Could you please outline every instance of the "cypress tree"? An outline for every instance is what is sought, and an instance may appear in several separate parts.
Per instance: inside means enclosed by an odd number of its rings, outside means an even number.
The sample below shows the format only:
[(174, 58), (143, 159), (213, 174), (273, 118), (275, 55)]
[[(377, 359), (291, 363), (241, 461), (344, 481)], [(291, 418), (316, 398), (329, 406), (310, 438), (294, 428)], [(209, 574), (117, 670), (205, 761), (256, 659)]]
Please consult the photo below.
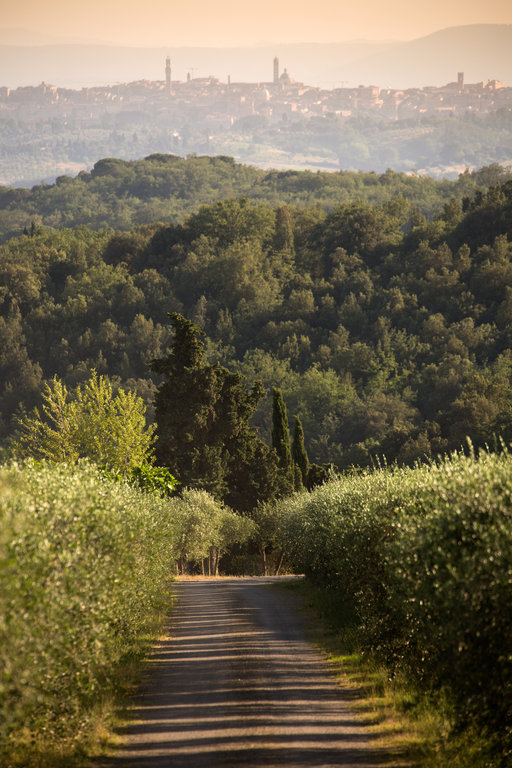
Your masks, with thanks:
[(304, 487), (301, 470), (299, 466), (293, 462), (294, 484), (294, 491), (302, 491)]
[(301, 421), (299, 416), (294, 416), (294, 428), (292, 448), (292, 458), (295, 465), (299, 467), (301, 473), (303, 486), (307, 484), (309, 468), (309, 461), (304, 442), (304, 433)]
[(276, 456), (259, 438), (249, 422), (264, 392), (260, 382), (247, 390), (245, 377), (218, 365), (208, 365), (205, 361), (204, 334), (198, 326), (178, 313), (169, 315), (174, 329), (174, 340), (171, 348), (166, 356), (152, 361), (150, 368), (164, 377), (155, 399), (155, 411), (158, 439), (155, 452), (160, 466), (170, 466), (182, 485), (205, 489), (234, 508), (245, 511), (253, 509), (259, 501), (265, 501), (275, 496), (280, 486)]
[(273, 389), (272, 435), (272, 446), (277, 455), (277, 459), (281, 477), (281, 494), (291, 493), (294, 488), (294, 475), (287, 415), (286, 406), (280, 389)]
[(287, 413), (281, 390), (279, 389), (273, 389), (272, 437), (272, 446), (277, 454), (280, 468), (285, 468), (291, 466), (291, 452)]
[(295, 251), (294, 246), (293, 221), (291, 213), (289, 208), (285, 206), (277, 208), (276, 215), (276, 221), (274, 241), (274, 246), (277, 251), (281, 252), (285, 252), (293, 256)]

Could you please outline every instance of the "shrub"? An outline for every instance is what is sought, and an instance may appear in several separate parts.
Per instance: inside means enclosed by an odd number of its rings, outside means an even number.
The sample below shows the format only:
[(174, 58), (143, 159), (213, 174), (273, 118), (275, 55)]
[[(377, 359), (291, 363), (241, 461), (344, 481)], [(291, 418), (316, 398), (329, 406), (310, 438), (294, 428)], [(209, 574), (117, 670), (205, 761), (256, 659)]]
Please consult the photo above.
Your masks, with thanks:
[(459, 725), (475, 725), (494, 737), (505, 751), (512, 749), (512, 645), (510, 629), (510, 606), (512, 602), (512, 458), (506, 451), (499, 455), (481, 453), (479, 457), (454, 455), (433, 465), (411, 469), (382, 470), (331, 482), (311, 493), (293, 497), (282, 520), (283, 537), (294, 568), (336, 594), (339, 609), (359, 623), (366, 649), (384, 658), (392, 667), (403, 669), (426, 690), (443, 690), (452, 704)]
[(20, 741), (27, 744), (34, 735), (57, 741), (71, 740), (84, 730), (91, 704), (114, 684), (118, 665), (129, 655), (137, 653), (154, 628), (154, 623), (167, 601), (166, 591), (175, 551), (175, 523), (169, 503), (139, 491), (125, 483), (109, 481), (90, 465), (71, 466), (28, 463), (22, 467), (15, 464), (0, 468), (0, 532), (0, 744), (7, 755)]

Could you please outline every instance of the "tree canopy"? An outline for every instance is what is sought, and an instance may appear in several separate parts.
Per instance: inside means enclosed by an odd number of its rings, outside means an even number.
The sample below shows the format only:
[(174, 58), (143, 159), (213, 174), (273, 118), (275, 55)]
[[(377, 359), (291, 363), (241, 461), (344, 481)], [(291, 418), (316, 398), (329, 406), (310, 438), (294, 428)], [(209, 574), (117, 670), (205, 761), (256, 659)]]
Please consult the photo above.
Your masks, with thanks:
[(153, 360), (151, 364), (152, 371), (165, 378), (156, 393), (155, 408), (157, 443), (156, 452), (159, 463), (173, 467), (181, 483), (206, 490), (236, 509), (252, 509), (260, 499), (272, 498), (276, 485), (276, 463), (273, 454), (258, 437), (255, 429), (248, 424), (264, 391), (258, 382), (248, 391), (241, 373), (233, 373), (218, 364), (210, 365), (204, 361), (205, 349), (201, 338), (203, 334), (198, 326), (178, 313), (172, 313), (170, 317), (174, 331), (173, 343), (169, 352), (165, 357)]
[[(374, 172), (347, 170), (325, 172), (264, 170), (234, 162), (231, 157), (190, 155), (186, 158), (172, 154), (154, 153), (142, 159), (134, 160), (106, 157), (96, 160), (109, 144), (97, 146), (95, 153), (86, 158), (91, 172), (82, 171), (75, 177), (59, 176), (54, 183), (38, 183), (30, 188), (0, 187), (0, 242), (23, 233), (34, 235), (41, 225), (54, 228), (86, 226), (94, 230), (109, 229), (128, 231), (135, 226), (152, 226), (156, 221), (177, 225), (202, 206), (209, 206), (228, 198), (245, 198), (254, 202), (266, 201), (280, 209), (281, 226), (277, 231), (275, 244), (277, 249), (290, 248), (292, 231), (286, 222), (286, 205), (306, 207), (317, 204), (329, 212), (337, 204), (359, 199), (374, 205), (391, 200), (398, 195), (408, 200), (427, 216), (440, 212), (452, 196), (461, 201), (464, 196), (506, 178), (507, 172), (495, 163), (482, 172), (467, 173), (452, 181), (385, 170), (396, 166), (391, 156), (380, 177)], [(298, 140), (295, 122), (293, 126), (283, 125), (274, 130), (272, 141), (281, 144)], [(332, 142), (332, 150), (336, 155), (340, 141), (338, 121), (329, 121), (325, 124), (333, 130), (334, 137), (322, 134), (312, 141)], [(472, 167), (497, 160), (484, 152), (484, 159), (479, 163), (472, 159), (466, 164)], [(353, 168), (350, 142), (345, 142), (349, 162), (342, 162), (342, 168)], [(363, 141), (374, 145), (382, 129), (374, 130)], [(372, 169), (382, 165), (384, 158), (379, 163), (365, 164), (365, 168)], [(49, 151), (50, 135), (44, 138), (46, 156)], [(34, 161), (39, 163), (41, 151), (34, 150)], [(14, 134), (18, 143), (20, 124)], [(6, 122), (0, 122), (0, 137)], [(236, 220), (225, 220), (229, 228)], [(3, 166), (9, 161), (4, 151)], [(45, 178), (42, 170), (35, 178)], [(56, 152), (61, 153), (62, 147), (59, 142)], [(316, 124), (308, 121), (308, 128)]]
[[(123, 233), (41, 229), (0, 246), (0, 432), (4, 441), (13, 432), (15, 413), (41, 405), (40, 388), (56, 374), (69, 391), (87, 380), (90, 369), (144, 398), (150, 419), (154, 418), (154, 397), (163, 375), (147, 367), (151, 360), (164, 360), (173, 335), (166, 313), (180, 313), (197, 327), (199, 365), (190, 365), (190, 381), (200, 369), (204, 398), (199, 400), (204, 416), (211, 396), (221, 411), (223, 386), (238, 403), (237, 387), (264, 444), (271, 445), (272, 409), (270, 396), (250, 397), (253, 385), (260, 380), (266, 391), (279, 388), (290, 416), (300, 414), (309, 461), (320, 466), (332, 462), (340, 469), (371, 465), (378, 456), (407, 463), (460, 447), (468, 435), (475, 445), (493, 444), (494, 435), (512, 433), (512, 268), (512, 187), (507, 181), (447, 203), (436, 217), (425, 216), (402, 195), (375, 205), (363, 201), (333, 202), (332, 212), (313, 207), (257, 205), (240, 199), (217, 202), (176, 226), (138, 227)], [(219, 442), (212, 441), (190, 463), (222, 462)], [(375, 196), (389, 180), (374, 176)], [(202, 390), (182, 384), (182, 397)], [(227, 480), (224, 474), (218, 482), (219, 493), (224, 495)], [(216, 363), (230, 375), (214, 373)], [(221, 434), (213, 424), (208, 434)], [(229, 233), (224, 225), (233, 217)], [(169, 458), (164, 463), (177, 471)]]
[(73, 463), (80, 458), (88, 458), (109, 470), (127, 475), (135, 468), (146, 463), (152, 458), (154, 426), (146, 427), (144, 400), (133, 393), (120, 389), (114, 394), (112, 384), (103, 376), (98, 376), (94, 370), (83, 386), (79, 385), (71, 391), (55, 376), (43, 389), (43, 406), (19, 419), (17, 436), (12, 446), (16, 455)]

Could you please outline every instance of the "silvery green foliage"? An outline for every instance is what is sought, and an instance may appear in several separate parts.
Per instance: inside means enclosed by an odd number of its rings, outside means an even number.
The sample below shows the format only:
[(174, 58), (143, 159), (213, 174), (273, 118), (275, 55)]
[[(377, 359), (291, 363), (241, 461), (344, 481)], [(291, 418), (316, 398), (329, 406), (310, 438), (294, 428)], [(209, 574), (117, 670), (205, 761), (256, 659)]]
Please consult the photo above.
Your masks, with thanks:
[(280, 505), (282, 531), (293, 566), (338, 595), (339, 610), (353, 616), (363, 630), (366, 648), (407, 673), (426, 689), (444, 689), (452, 703), (459, 723), (478, 725), (510, 748), (510, 714), (512, 706), (512, 636), (510, 630), (510, 607), (512, 603), (512, 457), (504, 450), (499, 456), (481, 452), (480, 456), (457, 454), (431, 465), (409, 469), (382, 470), (346, 477)]
[[(74, 465), (29, 462), (0, 466), (0, 763), (6, 762), (20, 737), (26, 746), (32, 734), (61, 746), (86, 731), (90, 708), (115, 688), (120, 663), (138, 653), (155, 632), (155, 622), (168, 608), (170, 579), (178, 557), (200, 558), (214, 545), (221, 553), (233, 541), (244, 541), (253, 531), (250, 523), (215, 502), (206, 492), (184, 491), (182, 499), (161, 497), (135, 488), (127, 482), (110, 479), (90, 463)], [(32, 764), (30, 752), (24, 765)]]
[(157, 612), (161, 609), (170, 575), (175, 537), (175, 524), (167, 503), (124, 484), (107, 481), (92, 466), (41, 465), (31, 462), (24, 466), (12, 465), (0, 469), (1, 499), (0, 587), (0, 744), (14, 736), (21, 726), (29, 731), (67, 735), (81, 728), (89, 703), (96, 698), (101, 686), (107, 691), (120, 659), (137, 650), (142, 639), (151, 629)]

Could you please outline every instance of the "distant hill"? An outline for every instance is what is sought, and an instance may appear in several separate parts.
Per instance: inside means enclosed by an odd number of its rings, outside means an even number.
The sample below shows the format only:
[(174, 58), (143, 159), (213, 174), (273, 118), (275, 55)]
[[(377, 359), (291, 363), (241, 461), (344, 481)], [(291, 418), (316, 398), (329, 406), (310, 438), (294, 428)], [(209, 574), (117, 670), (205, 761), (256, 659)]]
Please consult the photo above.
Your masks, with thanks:
[[(140, 48), (99, 45), (0, 45), (0, 86), (35, 85), (43, 81), (62, 87), (80, 88), (89, 85), (104, 85), (141, 79), (163, 80), (165, 56), (171, 55), (174, 79), (184, 80), (188, 71), (194, 76), (213, 75), (224, 81), (230, 74), (232, 81), (260, 82), (272, 79), (272, 57), (279, 56), (282, 69), (286, 66), (294, 78), (305, 83), (329, 88), (367, 84), (400, 88), (430, 85), (442, 85), (455, 79), (458, 71), (464, 71), (467, 83), (497, 78), (512, 86), (512, 25), (469, 25), (445, 29), (425, 37), (405, 43), (356, 41), (327, 44), (294, 44), (239, 48)], [(0, 30), (0, 41), (5, 39)]]
[(355, 63), (362, 83), (395, 88), (421, 87), (431, 85), (438, 86), (456, 80), (458, 72), (464, 72), (466, 82), (472, 83), (494, 79), (503, 81), (505, 85), (512, 86), (512, 25), (483, 24), (448, 28), (415, 40), (399, 44), (377, 53), (373, 52)]
[(138, 161), (104, 158), (96, 163), (90, 173), (83, 172), (74, 178), (59, 176), (55, 184), (39, 184), (30, 189), (15, 189), (0, 186), (0, 243), (31, 229), (32, 222), (53, 228), (86, 226), (94, 230), (107, 229), (127, 230), (136, 225), (151, 225), (155, 222), (179, 223), (202, 205), (215, 203), (229, 197), (244, 198), (273, 205), (309, 205), (331, 210), (337, 205), (358, 199), (375, 206), (400, 196), (428, 217), (440, 211), (452, 197), (460, 201), (466, 196), (473, 196), (477, 189), (511, 177), (508, 172), (496, 165), (471, 174), (463, 174), (455, 181), (437, 181), (427, 176), (416, 176), (388, 171), (384, 174), (385, 184), (377, 183), (377, 174), (343, 171), (336, 173), (324, 172), (263, 170), (237, 163), (230, 157), (191, 156), (187, 159), (173, 155), (156, 153)]

